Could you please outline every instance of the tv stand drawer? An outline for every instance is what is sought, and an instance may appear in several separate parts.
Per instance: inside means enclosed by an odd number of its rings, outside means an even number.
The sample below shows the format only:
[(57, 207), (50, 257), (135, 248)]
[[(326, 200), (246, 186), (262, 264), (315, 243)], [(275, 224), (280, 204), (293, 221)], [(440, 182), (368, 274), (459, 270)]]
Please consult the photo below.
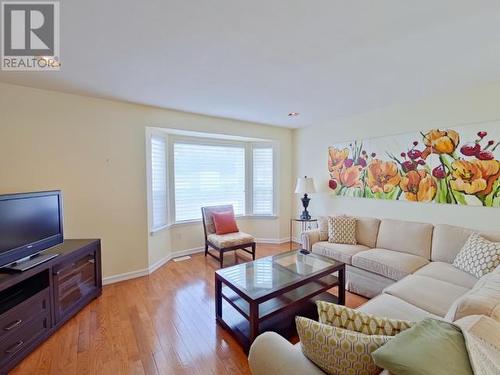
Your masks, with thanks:
[(34, 318), (43, 315), (50, 315), (50, 295), (49, 288), (46, 288), (12, 308), (0, 316), (0, 340), (3, 341), (4, 337), (20, 329)]
[(28, 322), (21, 326), (14, 332), (9, 333), (0, 340), (0, 366), (2, 366), (6, 363), (12, 360), (17, 356), (23, 355), (26, 350), (32, 348), (39, 338), (47, 333), (50, 328), (50, 317), (47, 311), (45, 314), (36, 316)]

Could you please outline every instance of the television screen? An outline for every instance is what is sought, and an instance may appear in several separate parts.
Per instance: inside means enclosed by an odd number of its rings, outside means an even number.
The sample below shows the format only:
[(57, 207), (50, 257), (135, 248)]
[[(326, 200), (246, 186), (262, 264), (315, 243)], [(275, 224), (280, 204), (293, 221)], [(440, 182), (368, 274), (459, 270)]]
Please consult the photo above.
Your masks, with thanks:
[[(59, 191), (51, 192), (19, 194), (4, 196), (0, 196), (0, 265), (15, 261), (16, 256), (22, 258), (43, 250), (58, 243), (62, 242), (62, 234), (61, 199)], [(6, 260), (7, 253), (10, 254)]]

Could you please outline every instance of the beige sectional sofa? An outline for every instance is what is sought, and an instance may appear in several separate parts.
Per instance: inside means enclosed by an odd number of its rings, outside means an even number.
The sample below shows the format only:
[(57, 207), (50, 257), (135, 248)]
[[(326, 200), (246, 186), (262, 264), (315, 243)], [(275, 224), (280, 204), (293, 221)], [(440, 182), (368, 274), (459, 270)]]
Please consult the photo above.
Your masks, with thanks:
[[(426, 276), (444, 282), (452, 283), (455, 287), (453, 295), (464, 294), (464, 289), (470, 289), (478, 280), (471, 275), (454, 268), (451, 264), (473, 230), (444, 224), (436, 225), (396, 220), (359, 217), (357, 221), (356, 237), (359, 245), (349, 245), (328, 243), (327, 222), (326, 218), (320, 218), (318, 229), (302, 233), (302, 241), (304, 248), (346, 263), (347, 267), (347, 290), (370, 298), (378, 295), (386, 288), (409, 275)], [(481, 233), (488, 239), (495, 241), (500, 241), (500, 233)], [(419, 278), (410, 278), (406, 283), (415, 283)], [(398, 294), (399, 287), (393, 291)]]
[[(319, 229), (304, 232), (302, 236), (303, 247), (317, 253), (345, 262), (347, 266), (346, 286), (349, 291), (372, 298), (358, 310), (384, 317), (416, 321), (429, 317), (454, 321), (454, 311), (460, 298), (466, 294), (483, 287), (484, 281), (454, 267), (452, 262), (473, 230), (447, 225), (436, 225), (395, 220), (359, 217), (357, 221), (356, 239), (359, 245), (345, 245), (329, 243), (325, 219), (319, 221)], [(302, 353), (299, 344), (294, 346), (275, 333), (267, 333), (258, 337), (251, 349), (249, 360), (254, 375), (270, 373), (276, 374), (322, 374), (321, 370), (312, 364)], [(494, 288), (488, 287), (486, 295), (493, 296), (495, 314), (500, 315), (500, 284)], [(500, 241), (500, 232), (480, 234), (492, 241)], [(500, 273), (500, 266), (493, 272)]]

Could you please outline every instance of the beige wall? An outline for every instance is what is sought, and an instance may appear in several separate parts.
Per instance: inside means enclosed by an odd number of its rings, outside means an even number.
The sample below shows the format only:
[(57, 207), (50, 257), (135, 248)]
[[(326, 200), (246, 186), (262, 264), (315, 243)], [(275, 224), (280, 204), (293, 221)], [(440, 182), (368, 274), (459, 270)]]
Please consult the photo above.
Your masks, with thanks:
[(476, 207), (462, 207), (451, 205), (423, 204), (394, 201), (383, 201), (371, 199), (361, 199), (334, 197), (328, 194), (327, 147), (336, 143), (357, 139), (363, 139), (427, 129), (434, 127), (445, 127), (500, 120), (500, 84), (493, 84), (437, 97), (429, 97), (409, 105), (397, 106), (337, 120), (326, 124), (317, 124), (294, 132), (294, 175), (306, 175), (314, 177), (318, 193), (312, 195), (310, 207), (313, 215), (331, 214), (335, 212), (384, 217), (438, 223), (446, 223), (480, 229), (498, 230), (500, 219), (500, 209)]
[(178, 251), (195, 248), (202, 245), (201, 224), (178, 226), (149, 237), (147, 223), (145, 128), (149, 126), (162, 127), (271, 139), (280, 143), (280, 211), (278, 220), (265, 220), (247, 219), (241, 222), (242, 229), (247, 230), (259, 238), (278, 240), (287, 236), (290, 213), (291, 185), (292, 131), (287, 129), (184, 113), (119, 102), (34, 89), (0, 83), (0, 193), (62, 189), (64, 194), (65, 234), (67, 238), (97, 237), (102, 239), (104, 277), (141, 270)]

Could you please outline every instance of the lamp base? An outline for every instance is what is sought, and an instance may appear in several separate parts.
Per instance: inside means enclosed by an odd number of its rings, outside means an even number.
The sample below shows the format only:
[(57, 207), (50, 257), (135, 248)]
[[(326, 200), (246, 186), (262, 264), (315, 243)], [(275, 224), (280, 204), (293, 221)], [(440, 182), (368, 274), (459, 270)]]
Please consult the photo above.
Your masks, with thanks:
[(300, 218), (302, 220), (310, 220), (311, 218), (311, 216), (307, 210), (304, 210), (301, 215)]
[(307, 208), (309, 204), (310, 199), (307, 194), (304, 194), (304, 197), (301, 198), (304, 210), (301, 215), (300, 218), (302, 220), (310, 220), (311, 218), (311, 216), (307, 210)]

